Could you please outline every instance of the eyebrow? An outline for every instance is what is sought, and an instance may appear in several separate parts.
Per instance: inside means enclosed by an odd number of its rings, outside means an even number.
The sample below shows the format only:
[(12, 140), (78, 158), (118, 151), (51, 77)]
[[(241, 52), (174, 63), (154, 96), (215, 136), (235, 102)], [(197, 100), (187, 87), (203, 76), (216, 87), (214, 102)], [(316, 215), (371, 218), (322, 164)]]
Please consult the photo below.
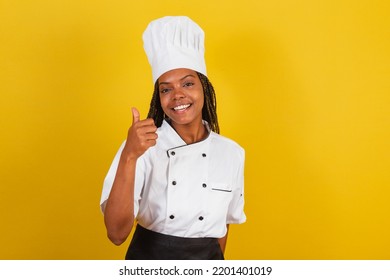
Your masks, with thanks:
[[(187, 77), (191, 77), (195, 78), (196, 77), (192, 74), (189, 74), (179, 79), (181, 81), (187, 78)], [(163, 82), (159, 83), (159, 86), (165, 84), (170, 84), (170, 82)]]

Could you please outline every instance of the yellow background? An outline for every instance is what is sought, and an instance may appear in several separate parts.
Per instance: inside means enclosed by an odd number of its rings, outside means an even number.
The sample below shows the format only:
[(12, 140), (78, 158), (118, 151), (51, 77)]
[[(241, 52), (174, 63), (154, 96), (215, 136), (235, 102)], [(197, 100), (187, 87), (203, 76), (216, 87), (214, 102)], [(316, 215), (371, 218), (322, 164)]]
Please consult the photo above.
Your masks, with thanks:
[(226, 255), (227, 259), (390, 259), (390, 16), (390, 2), (386, 0), (362, 0), (314, 1), (310, 0), (234, 1), (154, 1), (50, 0), (20, 1), (0, 0), (0, 161), (0, 259), (123, 259), (128, 243), (118, 248), (107, 240), (99, 205), (102, 182), (117, 148), (125, 138), (131, 119), (130, 106), (136, 106), (146, 116), (153, 86), (150, 69), (143, 51), (141, 36), (147, 24), (153, 19), (166, 15), (188, 15), (202, 26), (206, 33), (206, 57), (209, 76), (217, 91), (221, 132), (240, 143), (246, 150), (246, 224), (231, 226)]

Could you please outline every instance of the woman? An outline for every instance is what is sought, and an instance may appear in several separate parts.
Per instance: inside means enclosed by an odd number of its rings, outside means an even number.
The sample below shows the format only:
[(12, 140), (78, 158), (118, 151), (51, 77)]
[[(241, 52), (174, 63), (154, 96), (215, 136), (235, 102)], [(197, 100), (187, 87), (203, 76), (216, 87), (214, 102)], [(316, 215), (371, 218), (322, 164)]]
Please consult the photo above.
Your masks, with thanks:
[(128, 132), (127, 140), (121, 146), (111, 166), (104, 183), (101, 204), (109, 239), (116, 245), (122, 244), (131, 232), (135, 218), (137, 226), (125, 259), (223, 259), (229, 223), (243, 223), (246, 219), (243, 209), (244, 201), (243, 196), (244, 150), (235, 142), (219, 135), (219, 130), (216, 112), (216, 102), (213, 88), (207, 77), (204, 59), (204, 34), (201, 28), (187, 17), (164, 17), (150, 23), (143, 35), (145, 50), (152, 68), (155, 89), (152, 98), (148, 119), (141, 120), (137, 108), (132, 108), (133, 122)]

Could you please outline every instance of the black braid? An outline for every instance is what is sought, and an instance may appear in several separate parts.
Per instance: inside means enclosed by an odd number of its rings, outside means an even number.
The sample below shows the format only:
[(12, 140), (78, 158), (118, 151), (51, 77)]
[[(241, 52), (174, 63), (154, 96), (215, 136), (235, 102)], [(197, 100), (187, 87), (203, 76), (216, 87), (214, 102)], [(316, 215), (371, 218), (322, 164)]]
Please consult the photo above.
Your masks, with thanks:
[(220, 132), (217, 115), (217, 110), (216, 97), (214, 89), (211, 83), (208, 78), (204, 75), (200, 73), (197, 72), (199, 78), (202, 84), (204, 93), (204, 105), (202, 111), (202, 118), (209, 123), (210, 129), (216, 133), (220, 134)]
[(157, 80), (154, 87), (154, 90), (150, 104), (150, 108), (148, 114), (148, 118), (150, 118), (154, 119), (155, 124), (158, 128), (159, 127), (161, 126), (165, 116), (165, 114), (161, 106), (159, 91), (158, 80)]
[[(206, 76), (202, 74), (197, 72), (199, 78), (202, 84), (204, 95), (204, 105), (202, 111), (202, 116), (203, 120), (207, 121), (209, 125), (211, 130), (219, 134), (220, 132), (217, 115), (217, 110), (216, 97), (214, 89), (210, 81)], [(160, 128), (165, 117), (165, 114), (162, 109), (160, 99), (159, 92), (158, 79), (155, 84), (154, 89), (153, 95), (150, 103), (150, 107), (148, 117), (154, 119), (155, 125)]]

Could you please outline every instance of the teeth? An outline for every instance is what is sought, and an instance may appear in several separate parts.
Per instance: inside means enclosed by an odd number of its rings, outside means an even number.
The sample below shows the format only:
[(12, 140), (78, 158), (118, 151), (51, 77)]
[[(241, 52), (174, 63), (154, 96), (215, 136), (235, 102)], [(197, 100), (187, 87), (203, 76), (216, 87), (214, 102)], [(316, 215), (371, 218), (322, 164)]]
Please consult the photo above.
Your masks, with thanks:
[(181, 110), (183, 110), (189, 107), (191, 105), (189, 104), (185, 105), (180, 105), (176, 107), (174, 107), (175, 112), (176, 111)]

